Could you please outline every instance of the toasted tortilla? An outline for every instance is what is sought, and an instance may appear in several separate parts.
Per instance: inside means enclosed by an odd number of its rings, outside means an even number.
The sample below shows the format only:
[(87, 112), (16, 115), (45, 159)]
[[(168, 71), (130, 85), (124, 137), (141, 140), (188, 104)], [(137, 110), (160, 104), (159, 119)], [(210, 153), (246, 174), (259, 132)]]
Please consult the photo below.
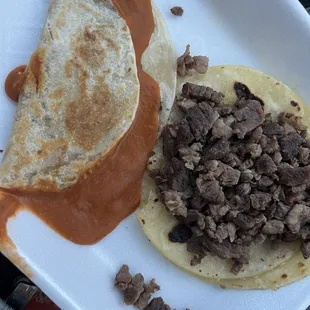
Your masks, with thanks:
[[(139, 93), (140, 89), (136, 66), (135, 53), (130, 32), (123, 18), (118, 14), (111, 0), (53, 0), (50, 6), (45, 26), (38, 46), (31, 58), (26, 70), (26, 80), (19, 99), (14, 128), (0, 170), (0, 187), (12, 189), (61, 190), (72, 185), (90, 169), (122, 138), (132, 124), (139, 102)], [(154, 12), (155, 29), (148, 48), (143, 56), (142, 64), (146, 71), (160, 84), (161, 92), (162, 111), (160, 121), (166, 120), (173, 102), (176, 80), (176, 73), (173, 48), (165, 25), (158, 9), (153, 6)]]
[[(281, 243), (279, 247), (274, 250), (268, 242), (259, 246), (253, 244), (250, 248), (250, 263), (244, 266), (238, 275), (234, 275), (229, 271), (233, 263), (229, 260), (223, 260), (217, 257), (205, 257), (198, 266), (190, 266), (191, 253), (187, 252), (186, 245), (170, 242), (168, 238), (168, 232), (176, 225), (177, 221), (165, 208), (158, 198), (153, 180), (146, 174), (144, 179), (143, 192), (143, 200), (137, 213), (137, 217), (144, 231), (152, 243), (162, 254), (180, 268), (206, 281), (230, 287), (241, 288), (275, 288), (299, 279), (309, 273), (310, 267), (310, 262), (306, 262), (301, 256), (298, 242), (286, 243)], [(265, 113), (276, 115), (284, 111), (303, 117), (303, 123), (309, 126), (310, 118), (310, 109), (299, 96), (281, 82), (263, 73), (247, 67), (237, 66), (220, 66), (211, 67), (206, 75), (196, 75), (179, 79), (177, 86), (177, 96), (180, 92), (185, 81), (211, 87), (225, 95), (224, 102), (232, 105), (237, 99), (233, 85), (236, 80), (248, 86), (251, 92), (264, 101)], [(154, 149), (155, 154), (150, 159), (148, 169), (151, 170), (160, 168), (164, 162), (161, 139)], [(179, 121), (182, 116), (177, 107), (173, 107), (170, 115), (169, 122)], [(296, 267), (301, 260), (305, 266), (302, 272), (295, 272)], [(285, 273), (287, 277), (279, 278)], [(291, 100), (298, 104), (292, 105)], [(273, 275), (276, 277), (273, 281)]]

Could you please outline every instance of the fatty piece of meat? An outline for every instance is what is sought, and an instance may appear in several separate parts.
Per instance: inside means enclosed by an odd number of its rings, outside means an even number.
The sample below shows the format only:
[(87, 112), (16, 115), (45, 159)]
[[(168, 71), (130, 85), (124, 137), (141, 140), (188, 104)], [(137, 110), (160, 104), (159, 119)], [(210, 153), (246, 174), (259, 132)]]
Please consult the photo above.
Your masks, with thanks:
[(253, 143), (251, 143), (246, 145), (246, 149), (247, 153), (251, 154), (251, 158), (257, 158), (261, 156), (263, 150), (262, 149), (261, 145), (259, 144)]
[(267, 234), (265, 235), (270, 235), (281, 234), (284, 230), (284, 225), (283, 221), (278, 220), (274, 219), (274, 220), (267, 221), (267, 222), (262, 229), (262, 233)]
[(124, 301), (126, 305), (131, 305), (135, 304), (138, 300), (140, 296), (144, 290), (143, 286), (144, 284), (144, 279), (142, 274), (138, 273), (133, 277), (129, 287), (125, 290), (124, 295)]
[(207, 72), (209, 65), (209, 58), (205, 56), (200, 56), (194, 56), (193, 59), (194, 60), (193, 67), (192, 67), (197, 73), (201, 74), (205, 74)]
[(128, 287), (128, 286), (132, 279), (131, 274), (130, 274), (128, 265), (122, 265), (121, 269), (119, 271), (116, 275), (115, 280), (115, 286), (122, 291), (125, 291)]
[(270, 156), (266, 154), (263, 154), (256, 162), (255, 166), (256, 170), (259, 174), (272, 175), (276, 170), (277, 172), (277, 167), (276, 165)]
[(298, 133), (291, 133), (287, 135), (282, 137), (279, 141), (282, 156), (284, 160), (289, 160), (298, 155), (299, 151), (299, 148), (304, 140)]
[(214, 159), (216, 160), (224, 158), (229, 152), (230, 150), (230, 143), (224, 138), (222, 138), (216, 142), (212, 145), (206, 148), (205, 150), (205, 154), (204, 159), (207, 160)]
[(203, 101), (209, 101), (209, 100), (217, 104), (223, 103), (224, 95), (221, 93), (213, 90), (212, 88), (200, 85), (198, 85), (190, 83), (185, 83), (182, 88), (182, 93), (185, 98), (188, 98), (195, 99), (200, 102)]
[(206, 181), (202, 178), (198, 178), (196, 181), (197, 186), (201, 196), (208, 202), (211, 203), (219, 204), (224, 203), (225, 199), (225, 196), (223, 191), (222, 188), (217, 180), (211, 181)]
[(296, 234), (300, 231), (302, 224), (303, 226), (306, 222), (310, 221), (310, 207), (307, 206), (302, 204), (295, 204), (288, 213), (285, 219), (285, 222), (288, 227), (292, 233)]
[(199, 164), (201, 157), (199, 150), (201, 150), (201, 146), (202, 147), (200, 143), (195, 143), (191, 145), (191, 147), (186, 146), (179, 149), (179, 154), (185, 164), (185, 167), (190, 170), (194, 170), (195, 167)]
[(217, 138), (221, 138), (223, 137), (227, 139), (231, 138), (233, 131), (231, 127), (225, 124), (222, 118), (216, 120), (212, 128), (212, 135)]
[(163, 192), (164, 203), (167, 208), (171, 213), (173, 215), (179, 215), (185, 217), (187, 216), (187, 209), (181, 197), (180, 193), (170, 190), (168, 191)]
[(305, 167), (289, 168), (291, 167), (283, 168), (279, 169), (279, 180), (280, 184), (287, 185), (285, 186), (293, 187), (309, 183), (309, 166)]

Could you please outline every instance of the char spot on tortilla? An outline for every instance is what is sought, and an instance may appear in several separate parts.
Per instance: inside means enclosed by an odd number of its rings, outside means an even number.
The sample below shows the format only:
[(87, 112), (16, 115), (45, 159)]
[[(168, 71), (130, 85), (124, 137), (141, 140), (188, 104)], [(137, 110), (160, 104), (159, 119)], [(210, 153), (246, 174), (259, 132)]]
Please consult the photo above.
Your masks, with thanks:
[(56, 90), (52, 92), (49, 96), (49, 98), (54, 99), (59, 99), (63, 97), (65, 93), (64, 88), (56, 88), (58, 89), (54, 89)]
[(35, 53), (33, 54), (31, 58), (28, 66), (27, 77), (28, 83), (33, 85), (33, 86), (36, 90), (37, 93), (41, 91), (45, 88), (45, 78), (43, 74), (45, 58), (46, 58), (46, 50), (42, 48), (41, 49), (37, 49)]
[(238, 99), (252, 100), (256, 100), (257, 101), (263, 106), (264, 106), (264, 104), (263, 100), (253, 94), (248, 87), (244, 84), (237, 81), (234, 84), (234, 89)]
[(98, 85), (93, 88), (90, 97), (86, 92), (86, 81), (84, 82), (82, 77), (81, 84), (81, 101), (74, 101), (69, 104), (66, 111), (65, 121), (67, 129), (75, 140), (77, 144), (86, 150), (90, 150), (101, 140), (104, 133), (114, 126), (117, 121), (118, 111), (117, 107), (119, 103), (116, 97), (110, 91), (107, 86), (102, 83), (102, 80), (98, 82)]

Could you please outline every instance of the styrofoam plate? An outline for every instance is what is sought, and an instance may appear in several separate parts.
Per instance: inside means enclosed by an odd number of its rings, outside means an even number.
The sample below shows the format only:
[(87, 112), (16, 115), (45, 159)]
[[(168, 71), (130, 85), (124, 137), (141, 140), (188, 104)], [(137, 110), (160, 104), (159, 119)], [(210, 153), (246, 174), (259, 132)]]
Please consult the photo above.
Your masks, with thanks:
[[(141, 230), (134, 215), (124, 221), (105, 239), (93, 246), (81, 246), (70, 243), (59, 236), (43, 223), (30, 213), (22, 212), (8, 222), (8, 230), (20, 254), (24, 258), (34, 274), (33, 280), (63, 309), (111, 310), (125, 309), (121, 296), (113, 287), (114, 276), (121, 264), (126, 263), (131, 267), (132, 272), (142, 272), (147, 280), (154, 276), (162, 288), (159, 293), (172, 308), (198, 310), (238, 309), (259, 310), (263, 309), (278, 310), (304, 310), (310, 303), (310, 277), (276, 291), (242, 291), (223, 289), (207, 284), (186, 274), (164, 259), (152, 246)], [(278, 78), (286, 83), (310, 103), (310, 18), (297, 0), (155, 0), (166, 18), (178, 56), (182, 53), (186, 44), (190, 42), (193, 54), (209, 55), (212, 65), (223, 64), (240, 64), (254, 67)], [(18, 65), (26, 63), (36, 46), (46, 16), (49, 0), (17, 0), (7, 1), (1, 0), (0, 5), (0, 83), (3, 83), (8, 72)], [(5, 148), (12, 126), (15, 107), (7, 98), (2, 87), (0, 87), (0, 149)], [(172, 16), (170, 8), (176, 5), (181, 5), (186, 13), (181, 17)]]

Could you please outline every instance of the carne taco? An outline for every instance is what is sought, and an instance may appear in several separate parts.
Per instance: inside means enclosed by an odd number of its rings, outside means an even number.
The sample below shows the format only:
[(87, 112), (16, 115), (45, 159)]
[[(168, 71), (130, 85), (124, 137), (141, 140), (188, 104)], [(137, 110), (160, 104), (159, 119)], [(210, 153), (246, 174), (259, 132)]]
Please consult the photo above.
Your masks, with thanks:
[(310, 255), (310, 195), (308, 191), (310, 170), (310, 142), (307, 138), (307, 127), (310, 115), (310, 109), (297, 94), (281, 82), (256, 70), (240, 66), (210, 67), (207, 74), (181, 78), (178, 82), (175, 102), (168, 122), (149, 161), (148, 172), (144, 178), (143, 201), (137, 215), (140, 224), (153, 245), (166, 257), (182, 269), (206, 281), (228, 287), (243, 288), (277, 288), (308, 275), (310, 263), (307, 259)]
[[(120, 15), (112, 1), (76, 0), (52, 0), (44, 30), (37, 48), (30, 60), (25, 73), (25, 81), (19, 97), (15, 126), (0, 169), (0, 187), (20, 189), (27, 188), (43, 190), (61, 190), (72, 185), (101, 159), (124, 135), (133, 123), (139, 103), (140, 87), (136, 63), (137, 61), (130, 31), (125, 21)], [(173, 49), (165, 23), (158, 9), (152, 4), (154, 20), (154, 31), (142, 57), (141, 61), (144, 72), (148, 73), (159, 85), (161, 98), (160, 123), (165, 123), (174, 99), (176, 73)]]

